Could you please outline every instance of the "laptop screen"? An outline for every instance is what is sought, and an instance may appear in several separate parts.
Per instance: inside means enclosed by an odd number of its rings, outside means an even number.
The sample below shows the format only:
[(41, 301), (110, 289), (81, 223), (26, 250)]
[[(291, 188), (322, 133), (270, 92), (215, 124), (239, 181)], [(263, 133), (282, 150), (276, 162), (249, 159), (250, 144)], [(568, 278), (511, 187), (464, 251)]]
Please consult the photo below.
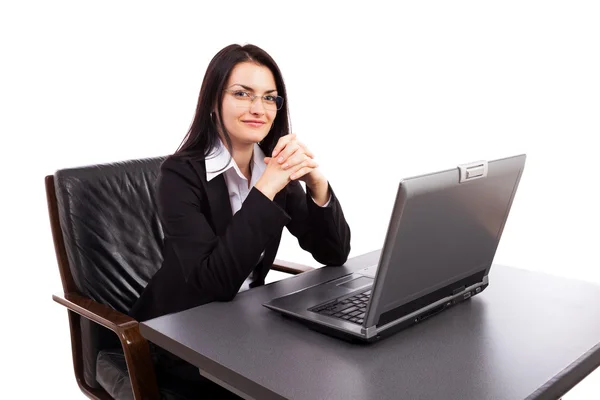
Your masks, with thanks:
[(491, 266), (522, 170), (525, 156), (493, 161), (489, 163), (486, 177), (462, 183), (458, 180), (458, 170), (451, 170), (405, 180), (401, 186), (382, 254), (380, 270), (373, 296), (377, 304), (375, 311), (378, 315), (412, 301), (469, 276), (487, 269)]

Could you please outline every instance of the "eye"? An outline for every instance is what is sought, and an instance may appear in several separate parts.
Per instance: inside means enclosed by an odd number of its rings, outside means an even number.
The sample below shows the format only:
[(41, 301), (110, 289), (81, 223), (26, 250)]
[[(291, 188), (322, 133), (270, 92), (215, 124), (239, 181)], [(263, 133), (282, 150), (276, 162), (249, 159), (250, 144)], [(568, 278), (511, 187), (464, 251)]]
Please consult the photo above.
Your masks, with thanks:
[(234, 97), (241, 98), (249, 98), (251, 94), (245, 91), (236, 91), (234, 92), (233, 93)]
[(275, 102), (276, 100), (276, 96), (270, 95), (266, 95), (263, 97), (265, 101), (271, 102)]

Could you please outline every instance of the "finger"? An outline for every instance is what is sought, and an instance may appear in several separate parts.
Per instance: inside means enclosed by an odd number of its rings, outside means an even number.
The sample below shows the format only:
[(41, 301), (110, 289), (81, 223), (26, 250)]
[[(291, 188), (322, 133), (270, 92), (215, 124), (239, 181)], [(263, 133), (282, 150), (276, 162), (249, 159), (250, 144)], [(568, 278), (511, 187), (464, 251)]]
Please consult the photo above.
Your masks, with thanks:
[(312, 158), (314, 158), (314, 154), (309, 150), (307, 146), (300, 142), (297, 143), (303, 148), (303, 149), (306, 155)]
[(296, 167), (296, 171), (291, 174), (290, 177), (292, 179), (297, 179), (317, 168), (318, 168), (318, 163), (314, 160), (309, 158)]
[(307, 155), (302, 152), (302, 149), (299, 148), (293, 155), (288, 158), (286, 162), (282, 165), (282, 169), (286, 170), (292, 168), (296, 167), (298, 165), (308, 159), (311, 159)]
[(295, 180), (297, 180), (301, 178), (307, 174), (313, 171), (316, 168), (304, 167), (299, 170), (291, 175), (290, 178), (290, 179)]
[(272, 158), (276, 157), (292, 138), (293, 134), (289, 135), (282, 136), (278, 141), (277, 144), (273, 150), (271, 156)]
[(272, 158), (270, 157), (264, 157), (264, 162), (265, 164), (269, 164), (269, 162), (270, 162)]
[(293, 133), (288, 135), (283, 136), (279, 139), (277, 144), (273, 150), (272, 155), (273, 158), (277, 156), (282, 149), (292, 140), (296, 139), (296, 135), (297, 134)]
[(300, 147), (296, 141), (290, 141), (286, 146), (279, 154), (278, 158), (277, 156), (277, 161), (281, 164), (282, 164), (288, 160), (288, 158), (301, 148)]

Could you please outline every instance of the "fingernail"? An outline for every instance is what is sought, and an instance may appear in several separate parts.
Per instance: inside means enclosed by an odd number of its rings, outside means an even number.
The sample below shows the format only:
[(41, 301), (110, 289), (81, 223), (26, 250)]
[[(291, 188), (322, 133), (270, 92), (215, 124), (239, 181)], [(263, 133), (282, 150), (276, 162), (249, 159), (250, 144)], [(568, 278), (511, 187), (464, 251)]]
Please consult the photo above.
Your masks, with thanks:
[(283, 157), (279, 157), (278, 162), (281, 163), (283, 162)]
[(287, 169), (289, 165), (287, 164), (289, 163), (285, 163), (285, 165), (284, 163), (282, 167), (284, 168), (282, 169)]

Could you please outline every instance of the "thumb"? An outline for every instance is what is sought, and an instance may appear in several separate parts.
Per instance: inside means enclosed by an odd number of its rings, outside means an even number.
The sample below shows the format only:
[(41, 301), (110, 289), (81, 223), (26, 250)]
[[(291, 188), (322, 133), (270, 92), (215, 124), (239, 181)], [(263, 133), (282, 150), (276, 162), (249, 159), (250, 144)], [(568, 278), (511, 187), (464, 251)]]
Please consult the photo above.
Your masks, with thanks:
[(265, 157), (264, 160), (265, 164), (269, 164), (269, 163), (271, 159), (271, 157)]

